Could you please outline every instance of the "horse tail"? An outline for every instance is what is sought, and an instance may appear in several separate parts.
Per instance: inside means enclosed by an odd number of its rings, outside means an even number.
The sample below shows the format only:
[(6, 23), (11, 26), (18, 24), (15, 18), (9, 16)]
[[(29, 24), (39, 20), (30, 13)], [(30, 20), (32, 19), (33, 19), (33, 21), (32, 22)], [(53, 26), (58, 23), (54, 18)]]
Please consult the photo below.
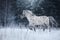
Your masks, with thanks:
[(52, 25), (52, 27), (57, 27), (58, 25), (57, 21), (51, 16), (50, 15), (49, 20)]

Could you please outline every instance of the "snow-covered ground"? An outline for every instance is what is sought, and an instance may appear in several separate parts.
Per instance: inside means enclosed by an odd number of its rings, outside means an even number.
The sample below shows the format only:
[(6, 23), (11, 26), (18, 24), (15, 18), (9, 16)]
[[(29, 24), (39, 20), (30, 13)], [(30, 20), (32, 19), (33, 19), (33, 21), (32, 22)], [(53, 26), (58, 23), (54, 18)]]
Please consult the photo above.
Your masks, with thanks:
[(46, 31), (38, 30), (36, 32), (28, 29), (29, 30), (22, 28), (24, 29), (14, 28), (1, 28), (0, 31), (0, 40), (60, 40), (60, 30), (58, 29), (52, 29), (50, 33), (47, 29)]

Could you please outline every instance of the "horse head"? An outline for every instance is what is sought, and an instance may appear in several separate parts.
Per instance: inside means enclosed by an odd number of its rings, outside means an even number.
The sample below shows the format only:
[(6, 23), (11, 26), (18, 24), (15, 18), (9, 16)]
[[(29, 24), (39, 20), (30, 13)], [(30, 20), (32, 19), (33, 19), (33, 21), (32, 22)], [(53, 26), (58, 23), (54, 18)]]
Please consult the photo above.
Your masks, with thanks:
[(34, 16), (33, 12), (29, 10), (23, 10), (22, 15), (19, 16), (23, 19), (25, 17), (29, 17)]
[(23, 10), (22, 15), (21, 13), (20, 17), (22, 20), (25, 16), (25, 10)]

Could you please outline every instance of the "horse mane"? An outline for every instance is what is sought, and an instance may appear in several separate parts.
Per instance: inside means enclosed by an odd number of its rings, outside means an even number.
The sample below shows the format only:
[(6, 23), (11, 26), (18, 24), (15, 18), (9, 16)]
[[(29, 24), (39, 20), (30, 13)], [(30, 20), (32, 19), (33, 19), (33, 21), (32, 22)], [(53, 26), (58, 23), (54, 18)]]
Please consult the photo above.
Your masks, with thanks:
[(29, 14), (33, 16), (37, 16), (30, 10), (23, 10), (23, 12), (26, 11), (28, 15)]

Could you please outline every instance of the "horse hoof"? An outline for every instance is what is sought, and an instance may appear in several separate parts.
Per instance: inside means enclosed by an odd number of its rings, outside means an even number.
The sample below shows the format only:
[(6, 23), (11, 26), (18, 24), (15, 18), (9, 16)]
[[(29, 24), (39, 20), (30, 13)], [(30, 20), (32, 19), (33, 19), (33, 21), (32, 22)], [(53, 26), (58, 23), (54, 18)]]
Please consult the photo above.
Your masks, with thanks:
[(45, 31), (45, 29), (42, 30)]
[(49, 32), (51, 32), (51, 29), (48, 29)]

